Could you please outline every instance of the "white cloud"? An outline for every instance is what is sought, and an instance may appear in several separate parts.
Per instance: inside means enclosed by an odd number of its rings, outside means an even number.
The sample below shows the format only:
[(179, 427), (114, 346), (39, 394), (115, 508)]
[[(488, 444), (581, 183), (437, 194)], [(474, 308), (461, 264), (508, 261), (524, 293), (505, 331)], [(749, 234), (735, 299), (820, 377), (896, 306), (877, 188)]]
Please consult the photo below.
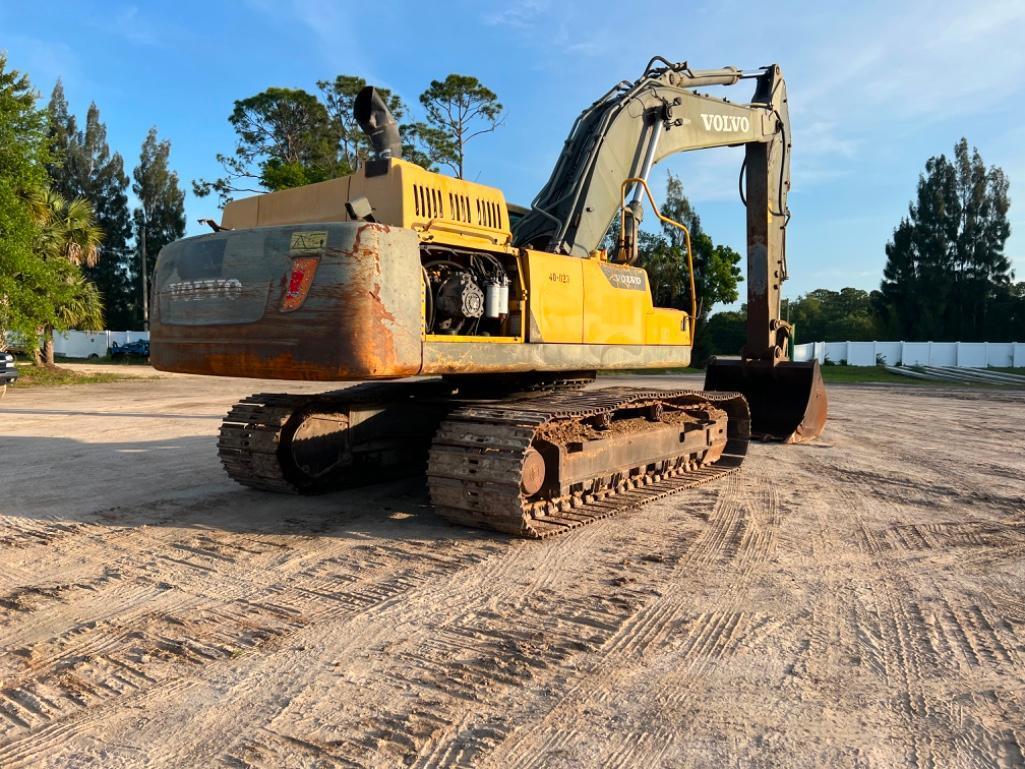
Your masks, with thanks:
[(521, 38), (520, 42), (530, 45), (544, 54), (545, 59), (562, 57), (566, 55), (593, 56), (609, 49), (609, 36), (606, 30), (596, 24), (607, 15), (586, 5), (579, 11), (572, 2), (564, 2), (554, 5), (548, 0), (515, 0), (502, 5), (501, 9), (483, 13), (480, 18), (485, 25), (506, 27)]
[(1025, 2), (1015, 1), (941, 6), (934, 3), (919, 3), (899, 9), (886, 6), (886, 23), (880, 23), (881, 8), (843, 18), (845, 34), (833, 35), (833, 30), (820, 31), (835, 41), (821, 50), (819, 73), (808, 80), (797, 103), (816, 115), (843, 114), (854, 124), (876, 123), (885, 117), (891, 122), (938, 119), (954, 114), (975, 113), (1024, 89), (1020, 73), (1025, 64)]
[(535, 28), (542, 16), (550, 12), (551, 4), (546, 0), (519, 0), (515, 2), (504, 3), (500, 10), (488, 12), (482, 15), (482, 20), (485, 24), (493, 26), (504, 26), (523, 30)]

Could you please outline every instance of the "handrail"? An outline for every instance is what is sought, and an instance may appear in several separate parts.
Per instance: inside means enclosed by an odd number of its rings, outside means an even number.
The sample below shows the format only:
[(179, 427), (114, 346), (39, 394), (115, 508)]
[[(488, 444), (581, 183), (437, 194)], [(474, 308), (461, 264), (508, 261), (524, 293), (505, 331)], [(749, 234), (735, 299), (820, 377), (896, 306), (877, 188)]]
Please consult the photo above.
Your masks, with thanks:
[(661, 214), (645, 179), (636, 177), (625, 179), (621, 185), (621, 204), (620, 227), (618, 247), (621, 251), (625, 247), (626, 191), (628, 186), (634, 184), (642, 185), (656, 217), (661, 221), (682, 230), (685, 234), (691, 303), (691, 335), (696, 330), (697, 310), (697, 302), (690, 234), (689, 229), (681, 223)]

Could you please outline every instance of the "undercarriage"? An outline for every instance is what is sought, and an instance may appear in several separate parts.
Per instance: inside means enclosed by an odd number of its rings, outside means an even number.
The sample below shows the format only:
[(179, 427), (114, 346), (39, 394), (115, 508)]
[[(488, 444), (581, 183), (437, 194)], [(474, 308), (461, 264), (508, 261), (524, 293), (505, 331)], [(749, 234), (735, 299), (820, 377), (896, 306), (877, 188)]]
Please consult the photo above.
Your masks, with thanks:
[(366, 384), (317, 395), (264, 394), (252, 396), (235, 405), (222, 424), (218, 450), (227, 473), (239, 483), (263, 490), (304, 494), (319, 493), (387, 478), (425, 473), (434, 510), (449, 521), (530, 538), (548, 537), (734, 472), (742, 464), (750, 434), (750, 416), (745, 399), (737, 393), (621, 388), (581, 390), (593, 377), (593, 372), (571, 372), (544, 378), (473, 378)]

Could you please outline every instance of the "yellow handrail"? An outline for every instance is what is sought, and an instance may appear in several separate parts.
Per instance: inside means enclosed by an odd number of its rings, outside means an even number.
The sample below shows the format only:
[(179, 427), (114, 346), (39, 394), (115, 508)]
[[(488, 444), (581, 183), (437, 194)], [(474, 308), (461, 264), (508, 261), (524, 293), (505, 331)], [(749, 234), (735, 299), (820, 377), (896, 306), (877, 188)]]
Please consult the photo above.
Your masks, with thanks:
[(693, 335), (696, 325), (697, 304), (690, 234), (688, 228), (682, 224), (661, 214), (655, 202), (652, 194), (645, 180), (641, 178), (628, 178), (621, 183), (621, 215), (619, 239), (619, 249), (623, 249), (625, 245), (626, 192), (628, 186), (634, 184), (642, 185), (656, 217), (661, 221), (682, 230), (685, 234), (690, 288), (691, 306), (691, 334)]

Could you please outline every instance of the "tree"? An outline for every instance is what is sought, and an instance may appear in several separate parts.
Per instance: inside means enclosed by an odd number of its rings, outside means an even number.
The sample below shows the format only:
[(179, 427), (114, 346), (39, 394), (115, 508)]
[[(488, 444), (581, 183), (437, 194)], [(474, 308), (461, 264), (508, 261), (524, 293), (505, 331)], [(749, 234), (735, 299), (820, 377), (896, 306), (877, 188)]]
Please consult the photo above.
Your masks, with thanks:
[(930, 158), (919, 180), (915, 202), (910, 204), (908, 216), (902, 219), (886, 249), (887, 259), (877, 308), (890, 331), (904, 339), (982, 340), (989, 329), (988, 313), (997, 296), (1005, 292), (1013, 277), (1004, 247), (1011, 230), (1007, 218), (1009, 206), (1007, 175), (997, 166), (986, 167), (977, 149), (970, 150), (964, 137), (955, 147), (953, 161), (942, 155)]
[[(838, 292), (826, 289), (816, 289), (790, 300), (782, 300), (782, 316), (794, 325), (796, 343), (804, 343), (819, 341), (870, 341), (880, 336), (875, 309), (879, 296), (878, 292), (869, 293), (863, 290), (847, 287)], [(746, 305), (742, 305), (741, 310), (719, 312), (709, 318), (706, 324), (709, 350), (713, 354), (733, 355), (738, 353), (746, 341)]]
[(237, 133), (237, 145), (233, 155), (217, 154), (217, 160), (226, 172), (225, 176), (212, 181), (200, 179), (193, 182), (194, 193), (200, 198), (216, 191), (222, 205), (232, 199), (233, 192), (257, 193), (304, 185), (332, 178), (346, 172), (339, 165), (335, 150), (339, 145), (339, 127), (316, 96), (301, 89), (272, 87), (251, 97), (235, 101), (233, 110), (228, 120)]
[(746, 331), (747, 309), (744, 303), (738, 311), (724, 310), (711, 315), (704, 325), (707, 348), (709, 355), (738, 355), (747, 340)]
[(138, 319), (148, 325), (148, 297), (150, 293), (149, 277), (152, 276), (157, 256), (163, 247), (184, 236), (186, 226), (184, 206), (184, 191), (180, 188), (178, 174), (169, 168), (170, 144), (168, 140), (158, 140), (157, 130), (154, 126), (149, 131), (141, 149), (139, 163), (133, 171), (133, 191), (141, 204), (133, 210), (137, 262), (141, 267), (135, 289), (144, 309)]
[(794, 325), (796, 339), (800, 342), (829, 341), (870, 341), (880, 336), (875, 313), (873, 296), (864, 290), (847, 287), (838, 292), (825, 289), (816, 289), (793, 300), (783, 300), (782, 315)]
[(985, 337), (988, 341), (1005, 342), (1025, 340), (1025, 282), (1017, 282), (994, 290), (990, 310), (987, 314), (987, 326)]
[(46, 298), (46, 288), (51, 276), (33, 250), (39, 230), (29, 202), (46, 183), (47, 141), (45, 112), (36, 107), (38, 97), (26, 75), (8, 68), (6, 56), (0, 51), (0, 349), (5, 349), (12, 333), (33, 349), (38, 343), (35, 330), (54, 313)]
[[(744, 336), (735, 347), (726, 349), (721, 346), (726, 338), (732, 339), (733, 329), (723, 335), (721, 318), (711, 329), (709, 325), (717, 316), (711, 313), (716, 304), (734, 302), (739, 298), (738, 285), (743, 280), (739, 266), (741, 255), (729, 246), (716, 244), (702, 228), (700, 218), (683, 192), (682, 181), (668, 170), (666, 196), (660, 208), (661, 214), (686, 226), (691, 234), (691, 247), (698, 312), (693, 360), (701, 365), (710, 354), (738, 354)], [(637, 266), (644, 268), (648, 274), (654, 305), (662, 307), (670, 307), (690, 311), (690, 285), (686, 249), (686, 235), (673, 225), (661, 223), (658, 232), (641, 231), (638, 236)], [(618, 245), (619, 217), (612, 222), (602, 245), (609, 253), (614, 253)], [(716, 340), (709, 335), (715, 332)]]
[[(667, 192), (660, 211), (663, 215), (686, 226), (690, 232), (695, 288), (698, 311), (693, 359), (700, 364), (709, 356), (706, 323), (715, 304), (735, 302), (739, 297), (738, 286), (742, 279), (740, 268), (741, 255), (727, 245), (715, 245), (710, 236), (703, 231), (699, 217), (684, 194), (681, 180), (670, 171), (667, 175)], [(638, 265), (647, 269), (652, 285), (656, 305), (690, 310), (690, 286), (687, 262), (686, 236), (675, 226), (662, 222), (660, 234), (654, 235), (642, 232), (639, 238), (639, 252)]]
[[(317, 86), (322, 91), (329, 115), (335, 124), (338, 137), (338, 174), (352, 174), (371, 154), (371, 143), (354, 118), (354, 105), (356, 96), (368, 84), (364, 78), (350, 75), (339, 75), (332, 81), (318, 81)], [(398, 124), (402, 142), (403, 158), (432, 171), (433, 162), (427, 151), (430, 145), (425, 136), (426, 125), (422, 123), (402, 123), (408, 109), (401, 98), (386, 88), (376, 88)]]
[(58, 79), (52, 92), (50, 101), (47, 107), (47, 132), (50, 154), (50, 160), (47, 165), (47, 172), (50, 180), (49, 188), (66, 199), (73, 199), (82, 191), (81, 179), (85, 174), (75, 165), (81, 158), (80, 154), (73, 151), (73, 145), (77, 142), (78, 131), (76, 119), (70, 112), (64, 91), (62, 81)]
[[(100, 330), (104, 324), (104, 311), (102, 297), (96, 286), (79, 272), (70, 270), (61, 302), (57, 305), (55, 329), (62, 331), (77, 328), (89, 330)], [(48, 356), (48, 363), (53, 364), (51, 345)]]
[[(356, 121), (354, 114), (354, 105), (357, 94), (368, 84), (362, 77), (347, 75), (338, 75), (333, 81), (319, 80), (317, 84), (323, 94), (329, 116), (335, 125), (338, 138), (338, 165), (340, 173), (347, 174), (354, 172), (359, 163), (366, 160), (372, 154), (369, 140)], [(399, 124), (405, 113), (405, 106), (400, 98), (385, 88), (378, 88), (377, 91), (396, 120)]]
[(121, 155), (109, 149), (105, 125), (101, 122), (98, 108), (94, 102), (88, 109), (84, 131), (78, 129), (74, 118), (69, 112), (62, 88), (59, 82), (54, 90), (48, 109), (50, 149), (54, 159), (49, 168), (50, 187), (66, 199), (84, 198), (91, 205), (96, 223), (103, 233), (103, 243), (98, 263), (85, 269), (85, 275), (96, 284), (104, 300), (107, 322), (113, 328), (131, 328), (138, 314), (138, 300), (133, 290), (134, 276), (132, 261), (133, 254), (128, 245), (132, 232), (127, 196), (128, 180)]
[(95, 330), (103, 325), (102, 301), (96, 286), (82, 276), (81, 267), (95, 267), (99, 259), (99, 248), (104, 233), (94, 222), (92, 209), (87, 200), (79, 198), (69, 201), (55, 191), (45, 190), (36, 193), (30, 203), (38, 224), (38, 232), (35, 247), (38, 256), (45, 264), (50, 275), (46, 288), (47, 297), (53, 309), (53, 315), (43, 323), (44, 360), (47, 365), (54, 365), (53, 333), (55, 329), (65, 331), (80, 324)]
[(494, 131), (501, 123), (502, 106), (497, 100), (496, 94), (486, 87), (475, 77), (456, 74), (449, 74), (444, 81), (432, 80), (428, 88), (418, 97), (426, 112), (426, 124), (418, 125), (413, 129), (426, 145), (427, 151), (432, 161), (451, 168), (458, 178), (464, 178), (465, 145), (472, 139), (482, 134)]

